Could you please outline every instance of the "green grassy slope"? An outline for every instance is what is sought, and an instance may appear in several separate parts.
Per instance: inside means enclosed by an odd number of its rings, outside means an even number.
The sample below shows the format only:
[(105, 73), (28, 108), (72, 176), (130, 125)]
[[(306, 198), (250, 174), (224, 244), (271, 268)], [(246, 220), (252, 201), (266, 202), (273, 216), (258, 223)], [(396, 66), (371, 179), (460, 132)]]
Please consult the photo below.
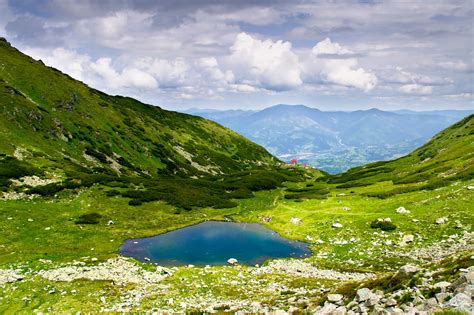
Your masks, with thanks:
[(263, 148), (249, 141), (230, 130), (210, 121), (192, 116), (163, 110), (158, 107), (144, 104), (130, 98), (106, 95), (78, 81), (23, 54), (2, 39), (0, 43), (0, 153), (22, 157), (31, 164), (47, 169), (75, 170), (94, 169), (98, 172), (139, 176), (155, 177), (159, 174), (172, 175), (193, 175), (230, 173), (253, 167), (257, 163), (262, 165), (273, 164), (275, 159)]
[(345, 173), (326, 177), (325, 181), (331, 184), (339, 184), (341, 188), (367, 186), (378, 182), (389, 181), (399, 188), (378, 195), (383, 198), (395, 194), (423, 189), (429, 190), (448, 185), (454, 181), (474, 178), (474, 115), (470, 115), (434, 136), (429, 142), (406, 156), (392, 161), (371, 163), (365, 166), (354, 168)]

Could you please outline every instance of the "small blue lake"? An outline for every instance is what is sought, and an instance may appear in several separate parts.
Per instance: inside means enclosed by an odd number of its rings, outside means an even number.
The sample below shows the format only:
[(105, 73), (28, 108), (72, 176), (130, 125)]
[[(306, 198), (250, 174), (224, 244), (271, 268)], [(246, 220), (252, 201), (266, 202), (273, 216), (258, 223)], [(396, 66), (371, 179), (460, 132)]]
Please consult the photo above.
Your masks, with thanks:
[(201, 223), (152, 237), (131, 239), (125, 241), (120, 248), (119, 252), (124, 255), (130, 256), (142, 261), (147, 257), (152, 262), (165, 266), (175, 266), (192, 264), (197, 266), (212, 265), (225, 265), (229, 258), (236, 258), (240, 264), (254, 265), (260, 264), (266, 260), (276, 258), (294, 257), (296, 258), (309, 256), (311, 252), (307, 243), (290, 240), (282, 237), (278, 234), (260, 224), (211, 221)]

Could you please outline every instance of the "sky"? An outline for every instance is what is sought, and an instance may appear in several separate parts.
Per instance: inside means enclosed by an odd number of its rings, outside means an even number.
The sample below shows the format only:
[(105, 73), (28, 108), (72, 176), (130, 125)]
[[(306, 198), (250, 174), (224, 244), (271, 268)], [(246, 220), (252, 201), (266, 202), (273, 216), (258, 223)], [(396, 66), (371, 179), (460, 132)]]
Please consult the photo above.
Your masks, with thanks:
[(12, 1), (0, 0), (0, 34), (23, 52), (92, 86), (108, 93), (130, 96), (147, 103), (174, 110), (193, 108), (237, 109), (258, 109), (278, 104), (301, 104), (326, 110), (353, 110), (377, 107), (386, 110), (403, 109), (422, 110), (445, 109), (474, 109), (474, 0), (423, 1), (413, 0), (316, 1), (242, 0), (238, 1), (196, 0), (153, 1), (149, 0), (18, 0)]

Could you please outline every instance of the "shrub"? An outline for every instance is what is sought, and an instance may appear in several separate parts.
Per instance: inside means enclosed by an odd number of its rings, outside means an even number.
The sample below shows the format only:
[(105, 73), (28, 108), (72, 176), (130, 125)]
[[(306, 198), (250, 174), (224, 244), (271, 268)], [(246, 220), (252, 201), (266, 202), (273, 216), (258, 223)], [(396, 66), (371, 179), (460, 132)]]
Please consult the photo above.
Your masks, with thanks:
[(137, 206), (142, 205), (143, 202), (141, 200), (137, 199), (133, 199), (131, 200), (130, 200), (128, 204), (131, 206)]
[(106, 192), (106, 196), (111, 197), (115, 196), (120, 195), (120, 192), (116, 190), (110, 190)]
[(100, 219), (103, 217), (98, 213), (93, 213), (89, 213), (79, 216), (77, 220), (76, 219), (75, 224), (98, 224)]
[(31, 194), (38, 194), (42, 196), (52, 196), (56, 194), (56, 193), (61, 191), (66, 187), (61, 183), (52, 183), (42, 186), (38, 186), (30, 188), (28, 191)]
[(378, 220), (375, 220), (371, 223), (370, 227), (376, 229), (378, 228), (384, 231), (392, 231), (396, 229), (397, 227), (390, 221), (389, 221), (382, 219), (376, 219)]

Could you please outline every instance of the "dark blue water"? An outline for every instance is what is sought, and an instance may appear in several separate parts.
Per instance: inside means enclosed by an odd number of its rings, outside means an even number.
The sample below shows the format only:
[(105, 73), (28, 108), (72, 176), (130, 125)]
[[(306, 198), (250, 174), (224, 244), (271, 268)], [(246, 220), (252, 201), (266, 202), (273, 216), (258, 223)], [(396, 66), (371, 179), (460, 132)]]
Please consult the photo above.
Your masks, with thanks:
[(289, 240), (284, 238), (260, 224), (252, 223), (243, 223), (209, 221), (152, 237), (126, 240), (118, 251), (122, 254), (133, 257), (144, 262), (146, 256), (152, 262), (166, 266), (172, 266), (193, 264), (197, 266), (226, 264), (229, 258), (236, 258), (240, 264), (260, 264), (269, 258), (304, 257), (311, 254), (307, 243)]

